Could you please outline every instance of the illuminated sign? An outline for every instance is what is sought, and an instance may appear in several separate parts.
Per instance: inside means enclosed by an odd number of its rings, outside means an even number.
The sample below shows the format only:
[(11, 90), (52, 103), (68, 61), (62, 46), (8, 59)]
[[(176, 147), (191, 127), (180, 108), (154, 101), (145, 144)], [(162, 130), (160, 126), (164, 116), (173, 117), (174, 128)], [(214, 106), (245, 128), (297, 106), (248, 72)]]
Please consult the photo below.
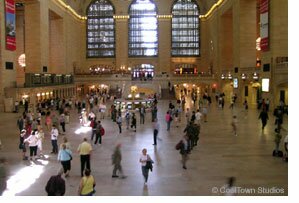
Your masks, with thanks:
[(238, 78), (234, 78), (233, 81), (233, 86), (234, 88), (238, 88)]
[(262, 92), (269, 92), (269, 78), (263, 78), (262, 81)]

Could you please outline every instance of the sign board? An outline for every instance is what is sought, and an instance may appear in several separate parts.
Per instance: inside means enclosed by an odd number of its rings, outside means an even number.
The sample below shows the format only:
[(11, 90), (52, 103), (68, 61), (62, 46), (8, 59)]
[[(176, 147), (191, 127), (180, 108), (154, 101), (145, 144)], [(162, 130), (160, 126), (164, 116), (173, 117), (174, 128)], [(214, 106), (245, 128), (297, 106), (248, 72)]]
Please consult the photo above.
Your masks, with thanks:
[(5, 0), (5, 25), (6, 33), (6, 49), (8, 50), (15, 51), (16, 49), (16, 18), (15, 13), (16, 9), (15, 8), (15, 4), (14, 0)]

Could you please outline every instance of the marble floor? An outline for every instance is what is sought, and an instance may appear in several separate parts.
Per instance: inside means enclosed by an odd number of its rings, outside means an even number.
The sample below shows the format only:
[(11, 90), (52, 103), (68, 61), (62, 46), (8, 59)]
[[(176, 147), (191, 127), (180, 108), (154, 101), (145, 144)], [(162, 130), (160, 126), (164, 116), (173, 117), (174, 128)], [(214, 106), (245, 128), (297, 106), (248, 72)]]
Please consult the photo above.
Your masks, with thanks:
[[(271, 157), (274, 146), (274, 119), (272, 113), (269, 113), (270, 118), (263, 132), (261, 128), (261, 123), (258, 119), (259, 112), (255, 109), (249, 109), (247, 113), (241, 105), (232, 110), (225, 106), (224, 110), (218, 109), (214, 101), (209, 109), (208, 122), (202, 124), (199, 145), (193, 150), (187, 163), (187, 170), (182, 169), (180, 153), (173, 148), (183, 135), (183, 130), (186, 124), (184, 120), (178, 127), (172, 126), (170, 132), (166, 132), (166, 125), (164, 118), (168, 105), (169, 100), (160, 100), (158, 106), (158, 116), (160, 123), (160, 131), (159, 135), (162, 139), (157, 146), (153, 146), (152, 124), (149, 112), (146, 116), (146, 121), (144, 125), (139, 125), (139, 117), (137, 117), (137, 133), (124, 129), (122, 134), (118, 133), (117, 125), (107, 118), (101, 121), (106, 131), (102, 145), (94, 146), (91, 161), (91, 169), (97, 183), (95, 196), (210, 196), (217, 196), (224, 195), (223, 187), (226, 183), (228, 177), (232, 176), (236, 178), (237, 195), (288, 195), (288, 164), (280, 158)], [(46, 158), (35, 161), (21, 161), (21, 154), (18, 149), (19, 137), (16, 122), (19, 115), (11, 113), (0, 113), (0, 138), (3, 144), (3, 148), (0, 152), (0, 157), (5, 158), (8, 177), (8, 189), (4, 192), (3, 196), (43, 196), (47, 195), (44, 188), (50, 176), (56, 174), (61, 165), (57, 160), (56, 156), (50, 154), (51, 148), (50, 135), (46, 134), (43, 147)], [(90, 138), (90, 128), (80, 128), (78, 117), (74, 109), (72, 111), (70, 121), (66, 126), (67, 131), (66, 135), (71, 142), (73, 154), (72, 169), (70, 175), (66, 180), (66, 196), (76, 196), (80, 178), (80, 160), (76, 149), (85, 136)], [(111, 155), (117, 142), (122, 144), (122, 165), (127, 178), (123, 179), (110, 178), (112, 174)], [(153, 172), (150, 172), (148, 185), (144, 187), (139, 158), (142, 148), (147, 148), (149, 154), (155, 162)], [(237, 137), (233, 135), (231, 124), (232, 115), (237, 115), (238, 121)], [(288, 119), (285, 115), (282, 134), (284, 139), (287, 133), (288, 125)], [(62, 143), (62, 135), (57, 142)]]

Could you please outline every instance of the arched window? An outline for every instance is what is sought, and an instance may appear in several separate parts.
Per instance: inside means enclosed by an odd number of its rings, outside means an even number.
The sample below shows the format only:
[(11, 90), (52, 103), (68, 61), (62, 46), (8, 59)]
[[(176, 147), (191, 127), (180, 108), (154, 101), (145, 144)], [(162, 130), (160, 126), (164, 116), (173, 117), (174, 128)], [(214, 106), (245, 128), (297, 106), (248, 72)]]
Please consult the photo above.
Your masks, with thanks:
[(158, 29), (157, 20), (157, 8), (155, 4), (154, 4), (152, 0), (134, 0), (130, 6), (129, 11), (130, 18), (129, 21), (129, 57), (150, 56), (158, 56), (158, 36), (157, 27)]
[(200, 39), (199, 32), (200, 34), (199, 19), (199, 9), (197, 5), (194, 0), (178, 0), (173, 4), (172, 11), (172, 56), (200, 56)]
[(114, 14), (114, 8), (112, 4), (111, 4), (109, 0), (95, 0), (90, 3), (87, 9), (87, 58), (110, 57), (115, 57), (115, 24), (113, 16)]

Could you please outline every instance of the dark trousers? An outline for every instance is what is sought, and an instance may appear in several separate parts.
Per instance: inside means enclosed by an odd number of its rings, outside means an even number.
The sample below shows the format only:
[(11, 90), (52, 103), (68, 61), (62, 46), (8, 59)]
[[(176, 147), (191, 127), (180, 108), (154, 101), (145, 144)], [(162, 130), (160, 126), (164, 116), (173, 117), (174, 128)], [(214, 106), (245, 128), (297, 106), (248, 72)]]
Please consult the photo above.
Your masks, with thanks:
[(262, 121), (262, 129), (264, 129), (265, 125), (266, 127), (267, 122), (268, 121)]
[(51, 140), (52, 146), (52, 152), (54, 153), (58, 153), (58, 149), (57, 140)]
[(95, 144), (97, 144), (98, 140), (100, 145), (102, 140), (102, 139), (100, 134), (96, 134), (96, 139), (94, 143)]
[(122, 133), (122, 125), (120, 124), (118, 124), (119, 129), (119, 133)]
[(142, 166), (142, 173), (144, 177), (145, 182), (147, 182), (148, 178), (149, 170), (148, 168), (147, 170), (145, 166)]
[(158, 130), (156, 129), (155, 128), (153, 136), (154, 140), (154, 145), (157, 145), (157, 140)]
[(37, 154), (37, 146), (32, 146), (28, 147), (30, 148), (30, 157), (38, 155)]
[(121, 175), (123, 175), (122, 167), (120, 163), (115, 163), (117, 164), (114, 164), (113, 174), (111, 175), (115, 175), (113, 176), (118, 175), (116, 173), (118, 169)]
[(60, 124), (62, 128), (63, 132), (65, 132), (65, 122), (64, 122), (60, 123)]
[(94, 136), (96, 133), (95, 134), (95, 129), (92, 129), (91, 137), (91, 141), (93, 141)]
[(145, 120), (145, 116), (146, 115), (142, 114), (140, 116), (140, 124), (144, 124)]
[(86, 168), (90, 170), (90, 156), (89, 154), (87, 155), (80, 155), (81, 167), (81, 175), (83, 178), (83, 173), (85, 169)]
[(69, 160), (65, 161), (61, 161), (62, 166), (64, 170), (64, 174), (65, 173), (68, 171), (70, 171), (71, 167), (71, 161)]

